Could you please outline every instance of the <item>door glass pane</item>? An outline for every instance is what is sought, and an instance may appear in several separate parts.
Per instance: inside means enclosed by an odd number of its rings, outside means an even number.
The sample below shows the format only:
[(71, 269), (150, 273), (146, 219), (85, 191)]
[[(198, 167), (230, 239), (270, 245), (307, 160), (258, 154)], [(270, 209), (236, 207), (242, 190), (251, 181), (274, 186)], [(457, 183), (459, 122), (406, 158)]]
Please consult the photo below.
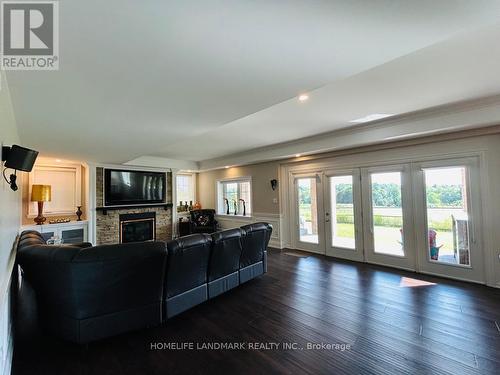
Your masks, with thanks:
[(61, 232), (62, 238), (64, 244), (69, 244), (80, 243), (84, 242), (84, 230), (83, 228), (79, 228), (77, 229), (70, 229), (64, 230)]
[(464, 265), (470, 265), (469, 226), (469, 217), (467, 207), (466, 180), (466, 167), (448, 167), (444, 168), (425, 169), (426, 196), (429, 252), (429, 257), (432, 261)]
[(353, 189), (353, 176), (335, 176), (330, 178), (330, 186), (331, 208), (330, 206), (331, 218), (332, 246), (350, 249), (355, 249), (355, 231), (354, 222)]
[(317, 211), (316, 178), (299, 178), (297, 181), (297, 185), (299, 220), (299, 235), (300, 241), (318, 244), (319, 242), (318, 232)]
[(372, 206), (373, 210), (372, 222), (373, 224), (374, 252), (378, 253), (399, 256), (404, 256), (403, 216), (401, 186), (401, 172), (371, 173)]

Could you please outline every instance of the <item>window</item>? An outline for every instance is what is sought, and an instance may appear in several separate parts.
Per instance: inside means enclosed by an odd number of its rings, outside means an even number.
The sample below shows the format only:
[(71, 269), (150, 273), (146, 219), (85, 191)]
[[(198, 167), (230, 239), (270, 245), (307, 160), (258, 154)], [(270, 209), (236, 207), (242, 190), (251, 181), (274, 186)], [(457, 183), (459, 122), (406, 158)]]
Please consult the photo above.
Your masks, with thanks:
[(217, 186), (218, 184), (217, 200), (218, 206), (217, 213), (221, 215), (226, 214), (244, 216), (250, 216), (252, 212), (251, 207), (252, 207), (251, 194), (251, 182), (250, 178), (241, 178), (239, 179), (218, 181)]
[(176, 177), (176, 188), (177, 202), (190, 202), (195, 200), (194, 193), (194, 179), (192, 174), (178, 174)]

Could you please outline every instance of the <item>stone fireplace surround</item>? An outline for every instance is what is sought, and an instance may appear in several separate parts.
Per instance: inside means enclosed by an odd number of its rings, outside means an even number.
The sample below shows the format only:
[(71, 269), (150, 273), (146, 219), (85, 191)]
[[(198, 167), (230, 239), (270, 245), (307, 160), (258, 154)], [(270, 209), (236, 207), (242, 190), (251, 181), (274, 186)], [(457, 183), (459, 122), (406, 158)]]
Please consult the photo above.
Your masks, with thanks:
[[(109, 244), (116, 244), (120, 242), (120, 214), (126, 214), (156, 212), (156, 240), (163, 241), (169, 241), (172, 237), (172, 207), (165, 209), (163, 205), (158, 207), (150, 207), (128, 208), (113, 210), (109, 210), (106, 215), (101, 211), (97, 211), (95, 216), (96, 224), (96, 245)], [(104, 202), (103, 197), (104, 167), (96, 167), (96, 182), (95, 186), (96, 196), (96, 207), (102, 207)], [(172, 203), (172, 173), (168, 171), (166, 180), (167, 192), (167, 203)]]

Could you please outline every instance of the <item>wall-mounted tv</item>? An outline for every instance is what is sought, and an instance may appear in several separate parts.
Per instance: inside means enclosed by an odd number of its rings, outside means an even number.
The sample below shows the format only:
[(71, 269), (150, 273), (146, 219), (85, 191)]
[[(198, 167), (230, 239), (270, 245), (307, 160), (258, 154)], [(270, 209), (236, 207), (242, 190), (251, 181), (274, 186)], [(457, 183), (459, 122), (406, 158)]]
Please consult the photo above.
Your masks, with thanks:
[(132, 170), (104, 169), (104, 202), (105, 206), (133, 205), (162, 203), (166, 203), (166, 174), (159, 172), (136, 171)]

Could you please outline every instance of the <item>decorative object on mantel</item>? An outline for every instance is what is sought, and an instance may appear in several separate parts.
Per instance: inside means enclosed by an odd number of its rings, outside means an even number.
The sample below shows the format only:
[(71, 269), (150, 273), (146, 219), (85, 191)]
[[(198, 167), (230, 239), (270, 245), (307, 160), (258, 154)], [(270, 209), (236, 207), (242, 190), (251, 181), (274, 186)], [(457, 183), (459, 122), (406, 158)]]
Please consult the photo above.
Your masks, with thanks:
[(83, 213), (81, 209), (82, 206), (77, 206), (77, 209), (76, 214), (78, 218), (77, 217), (77, 221), (82, 221), (81, 217)]
[(177, 212), (184, 212), (185, 208), (182, 201), (179, 201), (179, 205), (177, 207)]
[(278, 182), (277, 179), (273, 179), (270, 181), (271, 187), (273, 191), (276, 190)]
[(234, 200), (233, 198), (234, 214), (235, 215), (237, 215), (238, 209), (238, 204), (237, 200)]
[(241, 201), (243, 204), (243, 211), (242, 215), (245, 216), (246, 216), (246, 204), (245, 200), (240, 198), (239, 201)]
[(226, 204), (227, 210), (226, 209), (226, 214), (228, 215), (230, 214), (229, 203), (228, 199), (227, 198), (223, 198)]
[(51, 220), (50, 219), (49, 224), (55, 224), (68, 223), (72, 220), (69, 218), (61, 218), (57, 219)]
[(179, 204), (179, 206), (177, 206), (177, 212), (188, 212), (192, 210), (193, 210), (193, 202), (191, 201), (190, 200), (189, 205), (187, 201), (185, 201), (184, 205), (182, 201), (180, 201)]
[(47, 245), (59, 245), (63, 243), (64, 241), (60, 237), (56, 235), (49, 238), (46, 242)]
[(199, 201), (196, 201), (193, 207), (194, 210), (199, 210), (203, 207), (202, 206)]
[(41, 225), (47, 220), (43, 215), (43, 208), (44, 202), (51, 202), (51, 185), (42, 185), (34, 184), (32, 186), (31, 201), (38, 203), (38, 216), (33, 219), (37, 225)]

